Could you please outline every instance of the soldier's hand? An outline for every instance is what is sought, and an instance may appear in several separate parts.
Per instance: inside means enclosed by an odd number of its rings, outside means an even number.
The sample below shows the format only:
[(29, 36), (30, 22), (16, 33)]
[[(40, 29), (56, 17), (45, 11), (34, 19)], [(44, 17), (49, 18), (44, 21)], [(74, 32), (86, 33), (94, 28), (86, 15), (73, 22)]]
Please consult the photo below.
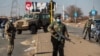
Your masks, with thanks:
[(71, 41), (71, 39), (68, 39), (68, 41)]
[(69, 34), (67, 34), (67, 37), (69, 37)]
[(11, 33), (8, 33), (8, 36), (11, 36)]

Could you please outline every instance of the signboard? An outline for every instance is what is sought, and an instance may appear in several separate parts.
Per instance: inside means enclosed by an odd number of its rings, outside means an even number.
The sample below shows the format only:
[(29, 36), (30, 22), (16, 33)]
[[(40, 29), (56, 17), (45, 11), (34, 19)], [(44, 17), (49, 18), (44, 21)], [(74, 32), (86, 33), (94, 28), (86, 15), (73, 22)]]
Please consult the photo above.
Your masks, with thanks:
[(26, 11), (30, 11), (31, 10), (33, 6), (32, 7), (32, 2), (28, 1), (25, 3), (25, 7)]
[(33, 12), (36, 11), (34, 12), (38, 11), (42, 11), (43, 9), (47, 9), (47, 3), (45, 2), (32, 2), (33, 8)]
[(44, 10), (47, 6), (47, 3), (37, 3), (37, 8), (40, 9), (40, 12), (43, 8)]
[(74, 14), (74, 17), (78, 17), (78, 13), (76, 11)]
[(90, 13), (92, 16), (93, 16), (97, 15), (97, 11), (94, 9), (92, 9)]

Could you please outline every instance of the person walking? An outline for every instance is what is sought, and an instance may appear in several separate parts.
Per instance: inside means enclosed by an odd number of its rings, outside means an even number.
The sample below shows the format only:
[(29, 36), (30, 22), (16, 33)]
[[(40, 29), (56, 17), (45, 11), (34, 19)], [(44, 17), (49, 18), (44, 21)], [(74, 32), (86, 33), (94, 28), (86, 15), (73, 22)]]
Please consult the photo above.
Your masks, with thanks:
[[(66, 28), (65, 24), (62, 23), (60, 17), (57, 17), (53, 23), (52, 22), (48, 28), (48, 31), (52, 32), (51, 33), (51, 40), (53, 47), (53, 52), (52, 56), (57, 56), (58, 51), (59, 52), (59, 56), (64, 56), (64, 50), (65, 38), (64, 38), (58, 35), (64, 35), (63, 36), (67, 35), (68, 38), (69, 36), (67, 29), (67, 26)], [(60, 34), (58, 34), (58, 33), (59, 33)]]

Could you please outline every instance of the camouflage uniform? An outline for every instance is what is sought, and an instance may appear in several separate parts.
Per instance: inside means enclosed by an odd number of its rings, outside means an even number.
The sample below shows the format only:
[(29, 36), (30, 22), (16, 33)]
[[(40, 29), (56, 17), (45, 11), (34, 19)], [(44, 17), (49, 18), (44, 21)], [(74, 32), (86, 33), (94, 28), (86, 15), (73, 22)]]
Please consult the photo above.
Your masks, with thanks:
[(88, 35), (89, 41), (91, 38), (91, 29), (92, 19), (89, 19), (86, 23), (83, 30), (84, 35), (84, 39), (86, 39), (87, 33)]
[(60, 24), (55, 21), (56, 22), (54, 22), (48, 27), (48, 31), (52, 32), (51, 33), (51, 40), (53, 47), (53, 52), (52, 56), (57, 56), (58, 51), (60, 56), (64, 56), (64, 48), (63, 50), (64, 46), (65, 40), (64, 38), (59, 38), (61, 37), (57, 36), (56, 32), (60, 32), (60, 34), (64, 35), (64, 37), (66, 32), (68, 37), (69, 37), (66, 26), (62, 23), (60, 23)]
[(14, 44), (15, 34), (16, 30), (12, 22), (8, 21), (5, 26), (5, 31), (6, 37), (8, 41), (8, 48), (7, 53), (8, 51), (7, 55), (10, 56), (11, 56), (14, 48)]

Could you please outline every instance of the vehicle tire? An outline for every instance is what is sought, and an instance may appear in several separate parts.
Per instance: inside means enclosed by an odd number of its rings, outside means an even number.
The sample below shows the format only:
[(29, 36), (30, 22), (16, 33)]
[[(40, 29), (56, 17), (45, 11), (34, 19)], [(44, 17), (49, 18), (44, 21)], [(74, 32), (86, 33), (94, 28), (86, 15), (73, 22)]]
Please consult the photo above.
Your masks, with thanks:
[(36, 34), (37, 33), (37, 29), (36, 26), (31, 26), (30, 30), (31, 32), (31, 34)]
[(96, 38), (96, 42), (100, 43), (100, 34), (97, 34)]
[(100, 33), (98, 36), (98, 41), (100, 45)]
[(43, 30), (45, 33), (48, 32), (47, 27), (46, 25), (45, 27), (44, 25)]
[(22, 34), (22, 30), (17, 30), (17, 34)]
[(98, 41), (98, 35), (96, 34), (95, 33), (94, 38), (96, 41), (97, 43)]

